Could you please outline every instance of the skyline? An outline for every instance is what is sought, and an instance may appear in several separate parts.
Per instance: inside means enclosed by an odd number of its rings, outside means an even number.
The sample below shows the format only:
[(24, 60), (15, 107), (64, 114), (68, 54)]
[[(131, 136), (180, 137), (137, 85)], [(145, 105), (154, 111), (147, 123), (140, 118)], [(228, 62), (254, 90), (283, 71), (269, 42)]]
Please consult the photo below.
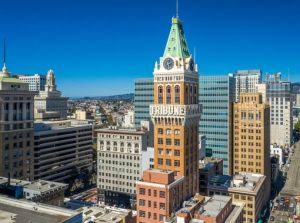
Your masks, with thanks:
[[(42, 4), (34, 0), (24, 2), (15, 0), (3, 3), (0, 12), (1, 39), (6, 39), (7, 57), (7, 67), (10, 72), (32, 74), (37, 73), (46, 74), (49, 69), (54, 69), (58, 82), (58, 88), (64, 95), (72, 97), (81, 96), (101, 96), (126, 93), (132, 93), (134, 88), (134, 79), (152, 77), (154, 64), (163, 53), (171, 24), (171, 19), (176, 13), (176, 7), (175, 0), (165, 0), (163, 4), (159, 0), (145, 1), (130, 0), (125, 2), (118, 0), (107, 2), (90, 0), (87, 5), (84, 1), (78, 0), (73, 4), (71, 0), (59, 1), (46, 1)], [(300, 3), (291, 0), (287, 2), (266, 0), (262, 1), (253, 1), (247, 0), (242, 3), (236, 0), (225, 1), (217, 0), (209, 1), (205, 0), (201, 1), (194, 0), (186, 1), (180, 0), (179, 5), (179, 16), (184, 22), (185, 34), (190, 52), (193, 53), (196, 46), (196, 61), (200, 69), (200, 75), (210, 75), (231, 73), (239, 69), (261, 69), (268, 73), (282, 72), (284, 79), (288, 79), (288, 69), (290, 73), (290, 81), (299, 81), (300, 67), (300, 45), (299, 41), (300, 27), (298, 23), (300, 16), (297, 12)]]

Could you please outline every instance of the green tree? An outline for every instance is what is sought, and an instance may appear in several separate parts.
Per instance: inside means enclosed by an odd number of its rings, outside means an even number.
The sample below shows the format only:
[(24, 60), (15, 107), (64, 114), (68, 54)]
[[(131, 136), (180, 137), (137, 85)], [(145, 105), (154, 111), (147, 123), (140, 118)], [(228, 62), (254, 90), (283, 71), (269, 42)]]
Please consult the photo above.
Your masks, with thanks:
[(298, 121), (295, 125), (295, 130), (296, 132), (300, 132), (300, 121)]

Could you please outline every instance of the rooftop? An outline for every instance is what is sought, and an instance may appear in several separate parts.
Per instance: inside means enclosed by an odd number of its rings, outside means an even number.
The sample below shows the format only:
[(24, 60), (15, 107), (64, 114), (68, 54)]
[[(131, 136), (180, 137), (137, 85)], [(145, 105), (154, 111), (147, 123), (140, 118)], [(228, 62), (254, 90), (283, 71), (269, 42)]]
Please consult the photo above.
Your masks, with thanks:
[(99, 129), (95, 130), (99, 133), (108, 133), (125, 134), (145, 134), (145, 131), (133, 128), (119, 128), (116, 126), (112, 126), (108, 128)]
[[(123, 222), (122, 220), (129, 217), (130, 219), (132, 216), (132, 212), (131, 210), (116, 208), (111, 207), (102, 205), (104, 206), (81, 207), (76, 211), (80, 212), (84, 212), (83, 213), (84, 222), (87, 222), (89, 220), (93, 220), (93, 222), (99, 222), (116, 223)], [(126, 222), (125, 219), (124, 222)]]
[(198, 214), (206, 216), (217, 217), (226, 205), (231, 201), (231, 197), (227, 196), (215, 195), (209, 200), (199, 209)]
[[(0, 222), (7, 223), (9, 222), (20, 223), (28, 222), (33, 223), (61, 223), (67, 220), (75, 217), (81, 219), (80, 213), (63, 208), (61, 208), (54, 206), (39, 204), (29, 201), (25, 200), (21, 200), (11, 199), (6, 197), (0, 196)], [(78, 220), (73, 222), (79, 222)]]
[[(42, 193), (48, 192), (50, 191), (63, 189), (67, 188), (67, 184), (49, 181), (41, 180), (31, 181), (33, 182), (23, 180), (11, 179), (10, 180), (10, 185), (15, 186), (22, 186), (26, 189), (31, 190), (38, 191)], [(8, 183), (8, 178), (2, 177), (0, 177), (0, 186)]]
[(229, 188), (229, 191), (235, 191), (252, 193), (256, 194), (264, 181), (266, 177), (264, 175), (251, 173), (241, 172), (237, 175), (234, 175), (233, 179)]

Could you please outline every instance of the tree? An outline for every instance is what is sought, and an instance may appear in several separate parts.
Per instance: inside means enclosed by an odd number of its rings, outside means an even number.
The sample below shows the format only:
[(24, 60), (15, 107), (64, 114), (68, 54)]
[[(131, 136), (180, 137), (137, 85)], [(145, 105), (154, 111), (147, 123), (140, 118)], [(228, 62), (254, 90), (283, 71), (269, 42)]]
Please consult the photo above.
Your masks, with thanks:
[(300, 132), (300, 121), (298, 121), (295, 125), (295, 130), (296, 132)]

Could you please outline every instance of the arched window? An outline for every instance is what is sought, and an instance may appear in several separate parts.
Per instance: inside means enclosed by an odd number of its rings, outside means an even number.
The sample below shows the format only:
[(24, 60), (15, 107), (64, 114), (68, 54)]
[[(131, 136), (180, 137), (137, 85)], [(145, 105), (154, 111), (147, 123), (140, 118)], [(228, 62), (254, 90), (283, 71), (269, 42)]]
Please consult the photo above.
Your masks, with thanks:
[(167, 104), (171, 104), (171, 86), (168, 85), (166, 88), (167, 95), (166, 96), (166, 102)]
[(163, 87), (162, 86), (158, 86), (158, 103), (161, 104), (163, 103)]
[(180, 104), (180, 87), (181, 86), (177, 85), (175, 87), (175, 102), (176, 104)]

